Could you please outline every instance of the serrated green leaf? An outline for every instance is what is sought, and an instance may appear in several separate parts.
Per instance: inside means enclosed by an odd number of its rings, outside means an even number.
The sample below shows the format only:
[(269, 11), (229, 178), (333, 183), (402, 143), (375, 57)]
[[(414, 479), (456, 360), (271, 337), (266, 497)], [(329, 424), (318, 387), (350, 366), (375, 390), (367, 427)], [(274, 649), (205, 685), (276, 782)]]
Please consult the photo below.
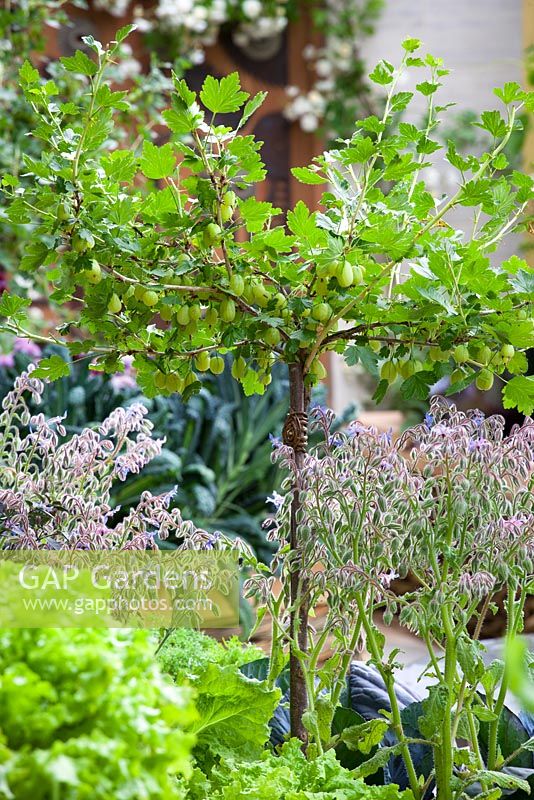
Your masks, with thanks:
[(187, 106), (173, 96), (172, 108), (163, 111), (162, 115), (167, 125), (172, 132), (180, 135), (192, 132), (197, 129), (203, 120), (204, 115), (197, 103), (193, 102)]
[(241, 91), (240, 80), (237, 72), (233, 72), (219, 80), (209, 75), (205, 80), (200, 93), (200, 98), (205, 107), (214, 113), (229, 113), (234, 112), (240, 109), (248, 98), (249, 94), (245, 92)]
[(19, 264), (19, 270), (31, 272), (38, 269), (45, 264), (50, 251), (48, 247), (44, 243), (39, 240), (29, 241), (24, 251), (24, 254)]
[(406, 51), (411, 53), (415, 51), (420, 48), (422, 43), (420, 39), (414, 38), (406, 38), (402, 43), (402, 48)]
[(387, 764), (390, 758), (398, 753), (400, 749), (400, 745), (394, 745), (394, 746), (379, 748), (373, 756), (362, 764), (358, 766), (354, 772), (356, 776), (364, 778), (372, 775)]
[(311, 185), (319, 185), (325, 183), (327, 179), (307, 167), (296, 167), (291, 169), (292, 175), (301, 183)]
[(246, 123), (261, 106), (269, 93), (261, 91), (259, 92), (246, 103), (243, 110), (241, 120), (238, 127), (243, 127)]
[(380, 743), (389, 727), (389, 722), (384, 719), (373, 719), (359, 725), (350, 726), (342, 731), (339, 738), (350, 750), (356, 750), (367, 755), (373, 748)]
[(239, 211), (245, 223), (246, 230), (250, 233), (255, 233), (262, 230), (266, 221), (270, 219), (273, 215), (280, 213), (281, 209), (273, 207), (271, 203), (257, 200), (253, 197), (249, 197), (239, 203)]
[(135, 24), (127, 24), (119, 29), (115, 34), (115, 41), (120, 44), (133, 32), (138, 28)]
[(506, 104), (522, 99), (524, 95), (524, 93), (519, 84), (515, 82), (508, 82), (501, 88), (496, 88), (493, 90), (495, 95), (501, 99)]
[(113, 181), (122, 182), (130, 182), (133, 178), (137, 170), (137, 160), (133, 153), (127, 150), (120, 149), (110, 153), (102, 159), (102, 164), (108, 178)]
[(440, 728), (443, 723), (444, 717), (448, 706), (449, 692), (448, 687), (443, 684), (439, 684), (430, 687), (428, 691), (428, 697), (423, 702), (423, 706), (424, 714), (420, 717), (419, 726), (422, 735), (426, 738), (431, 739)]
[(509, 280), (511, 286), (521, 293), (526, 293), (531, 299), (534, 295), (534, 269), (519, 269)]
[(33, 371), (32, 376), (46, 380), (54, 381), (60, 378), (68, 376), (70, 373), (70, 366), (64, 359), (57, 355), (53, 355), (38, 362), (36, 369)]
[(60, 60), (67, 71), (81, 74), (90, 77), (96, 74), (98, 68), (95, 62), (85, 53), (83, 51), (77, 50), (73, 56), (65, 57), (61, 57)]
[(503, 389), (503, 404), (504, 408), (516, 408), (522, 413), (528, 416), (532, 415), (534, 411), (534, 376), (517, 375), (510, 380)]
[(387, 85), (391, 83), (393, 79), (393, 71), (390, 65), (384, 61), (380, 61), (369, 75), (369, 79), (379, 85)]
[(140, 162), (141, 171), (147, 178), (156, 179), (161, 179), (172, 175), (176, 167), (176, 161), (172, 145), (173, 144), (167, 143), (160, 148), (148, 141), (143, 142), (143, 150)]
[(476, 126), (488, 131), (494, 138), (498, 138), (503, 137), (506, 133), (506, 123), (502, 118), (498, 111), (486, 111), (481, 113), (481, 123), (475, 122)]
[(32, 65), (27, 59), (20, 68), (19, 72), (19, 76), (22, 83), (29, 85), (39, 83), (40, 79), (40, 75), (38, 70), (32, 66)]
[(430, 386), (432, 386), (441, 375), (437, 371), (435, 366), (433, 370), (422, 370), (417, 372), (402, 383), (400, 389), (402, 396), (408, 399), (412, 399), (427, 400), (429, 395)]
[(503, 773), (492, 770), (482, 770), (471, 775), (470, 779), (470, 783), (484, 782), (496, 784), (500, 788), (517, 790), (518, 789), (530, 795), (530, 787), (527, 781), (513, 775)]
[(440, 83), (436, 83), (427, 81), (424, 81), (416, 85), (416, 90), (425, 96), (429, 96), (435, 93), (441, 85)]
[(31, 302), (29, 299), (14, 295), (4, 291), (0, 296), (0, 317), (10, 318), (15, 316), (23, 309), (29, 306)]

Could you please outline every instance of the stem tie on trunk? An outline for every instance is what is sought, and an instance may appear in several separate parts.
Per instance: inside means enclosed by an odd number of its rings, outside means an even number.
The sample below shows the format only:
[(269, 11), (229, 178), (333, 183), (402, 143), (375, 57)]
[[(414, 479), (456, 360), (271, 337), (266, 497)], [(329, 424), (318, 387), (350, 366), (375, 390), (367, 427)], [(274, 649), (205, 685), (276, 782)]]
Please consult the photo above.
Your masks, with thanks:
[(290, 411), (287, 416), (284, 425), (282, 433), (282, 440), (285, 445), (290, 447), (296, 452), (306, 452), (308, 440), (308, 415), (303, 412)]

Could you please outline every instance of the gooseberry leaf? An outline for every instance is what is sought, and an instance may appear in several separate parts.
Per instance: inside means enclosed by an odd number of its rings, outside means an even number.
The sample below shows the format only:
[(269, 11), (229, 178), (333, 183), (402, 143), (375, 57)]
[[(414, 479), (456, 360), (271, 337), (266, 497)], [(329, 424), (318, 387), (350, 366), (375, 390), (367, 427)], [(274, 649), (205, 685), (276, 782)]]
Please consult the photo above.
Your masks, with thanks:
[(73, 56), (65, 57), (61, 57), (60, 61), (68, 71), (81, 74), (90, 77), (96, 74), (98, 69), (97, 64), (82, 51), (77, 50)]
[(239, 211), (245, 223), (246, 230), (250, 233), (258, 232), (262, 230), (266, 221), (272, 216), (281, 212), (281, 209), (273, 207), (271, 203), (257, 200), (253, 197), (250, 197), (239, 204)]
[(532, 415), (534, 411), (534, 376), (517, 375), (510, 380), (506, 385), (503, 391), (503, 402), (504, 408), (516, 408), (522, 413), (528, 416)]
[(168, 142), (160, 148), (148, 141), (143, 142), (143, 151), (140, 163), (141, 170), (146, 177), (156, 180), (171, 176), (175, 170), (176, 162), (172, 145)]
[(234, 112), (240, 109), (248, 98), (249, 93), (241, 91), (240, 80), (237, 72), (233, 72), (219, 80), (209, 75), (205, 80), (200, 93), (200, 99), (207, 109), (214, 113), (229, 113)]
[(301, 183), (312, 185), (319, 185), (326, 182), (326, 178), (306, 167), (296, 167), (291, 169), (293, 176)]
[(4, 317), (11, 318), (15, 316), (31, 303), (29, 299), (4, 292), (0, 297), (0, 317)]
[(63, 377), (67, 377), (70, 373), (70, 365), (57, 355), (53, 355), (38, 362), (36, 369), (32, 372), (32, 377), (53, 381)]

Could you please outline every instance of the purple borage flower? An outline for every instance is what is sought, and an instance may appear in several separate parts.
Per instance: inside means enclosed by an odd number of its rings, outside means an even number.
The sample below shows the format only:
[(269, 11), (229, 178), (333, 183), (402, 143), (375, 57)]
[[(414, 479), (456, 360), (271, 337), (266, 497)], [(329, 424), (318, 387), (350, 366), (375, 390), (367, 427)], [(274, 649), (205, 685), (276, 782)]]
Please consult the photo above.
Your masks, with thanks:
[[(4, 399), (0, 416), (0, 461), (3, 466), (0, 475), (0, 516), (1, 548), (108, 550), (113, 549), (151, 549), (156, 547), (155, 539), (163, 540), (172, 537), (184, 549), (247, 549), (239, 540), (228, 539), (219, 532), (208, 534), (182, 518), (180, 510), (171, 506), (177, 488), (158, 496), (144, 491), (138, 504), (120, 522), (114, 523), (118, 509), (110, 504), (114, 480), (124, 480), (131, 474), (137, 474), (160, 453), (164, 442), (151, 438), (152, 424), (147, 418), (147, 409), (139, 403), (115, 409), (97, 430), (87, 429), (67, 440), (62, 417), (48, 419), (42, 414), (30, 415), (25, 395), (30, 394), (34, 403), (39, 403), (44, 389), (43, 382), (32, 377), (34, 366), (30, 365), (29, 369), (15, 380), (13, 389)], [(21, 421), (21, 430), (12, 425), (15, 418)]]

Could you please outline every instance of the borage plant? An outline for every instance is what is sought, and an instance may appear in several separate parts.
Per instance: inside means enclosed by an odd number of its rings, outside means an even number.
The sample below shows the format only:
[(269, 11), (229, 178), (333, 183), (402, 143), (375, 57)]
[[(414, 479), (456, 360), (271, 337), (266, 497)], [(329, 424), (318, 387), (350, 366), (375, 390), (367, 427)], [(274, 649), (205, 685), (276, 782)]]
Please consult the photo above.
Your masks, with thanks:
[[(406, 39), (401, 67), (382, 61), (370, 77), (387, 91), (383, 115), (358, 122), (353, 137), (293, 173), (305, 183), (330, 184), (318, 212), (300, 202), (280, 221), (279, 209), (250, 195), (254, 187), (266, 177), (258, 142), (241, 130), (264, 99), (262, 93), (251, 99), (241, 90), (237, 73), (218, 80), (208, 77), (198, 95), (176, 78), (171, 108), (164, 113), (171, 141), (159, 147), (145, 140), (141, 157), (126, 148), (109, 153), (102, 148), (128, 98), (110, 89), (105, 76), (118, 45), (107, 50), (88, 36), (85, 41), (93, 57), (80, 53), (63, 61), (64, 69), (89, 76), (89, 104), (58, 106), (53, 89), (27, 62), (21, 70), (22, 87), (40, 119), (35, 134), (44, 141), (41, 160), (27, 163), (27, 185), (20, 185), (17, 176), (4, 175), (3, 185), (11, 200), (10, 213), (24, 219), (29, 210), (39, 217), (23, 265), (33, 271), (44, 266), (55, 285), (52, 301), (73, 303), (80, 311), (55, 339), (67, 339), (72, 353), (91, 353), (102, 370), (119, 371), (125, 354), (133, 357), (140, 385), (146, 394), (182, 392), (185, 399), (200, 389), (197, 373), (224, 371), (224, 352), (234, 353), (232, 373), (248, 394), (261, 393), (270, 381), (273, 360), (289, 365), (289, 415), (282, 438), (295, 451), (296, 480), (307, 450), (307, 406), (310, 387), (326, 374), (320, 356), (331, 349), (382, 373), (376, 396), (379, 400), (400, 373), (405, 396), (426, 398), (429, 387), (442, 377), (452, 374), (453, 392), (474, 382), (486, 389), (507, 369), (515, 375), (504, 387), (504, 401), (529, 413), (534, 403), (534, 379), (525, 377), (526, 361), (523, 350), (533, 344), (532, 269), (516, 256), (493, 268), (488, 260), (508, 233), (522, 229), (533, 181), (519, 172), (502, 172), (508, 164), (502, 151), (517, 124), (519, 109), (532, 107), (532, 96), (513, 83), (495, 91), (505, 110), (483, 113), (480, 124), (492, 134), (493, 147), (481, 156), (460, 156), (451, 142), (445, 156), (458, 173), (458, 191), (437, 203), (423, 180), (429, 156), (441, 147), (432, 136), (444, 110), (434, 100), (445, 71), (439, 58), (418, 56), (419, 40)], [(300, 643), (291, 656), (292, 732), (305, 740), (306, 686), (299, 655), (307, 650), (308, 608), (296, 605), (305, 537), (295, 527), (300, 499), (295, 491), (293, 502), (291, 612)], [(426, 120), (421, 127), (403, 122), (392, 135), (396, 116), (410, 104), (412, 93), (397, 90), (406, 70), (424, 71), (416, 91), (428, 99)], [(6, 330), (24, 335), (24, 301), (4, 294), (0, 308)], [(456, 230), (448, 215), (461, 205), (474, 211), (471, 236)], [(37, 376), (59, 377), (69, 368), (58, 356), (42, 361)], [(236, 127), (229, 127), (227, 113), (241, 113)], [(123, 41), (128, 28), (116, 34)]]
[[(171, 537), (186, 549), (201, 549), (214, 546), (214, 536), (185, 520), (178, 509), (169, 507), (174, 492), (155, 495), (145, 490), (138, 503), (121, 521), (114, 520), (115, 509), (110, 499), (114, 483), (125, 480), (129, 474), (137, 474), (160, 453), (164, 440), (151, 438), (152, 424), (146, 417), (147, 409), (139, 403), (112, 411), (97, 429), (86, 428), (67, 440), (61, 417), (47, 418), (43, 413), (30, 413), (28, 398), (38, 405), (44, 390), (43, 382), (34, 376), (35, 368), (31, 364), (27, 372), (16, 378), (13, 389), (3, 398), (0, 419), (0, 547), (4, 549), (155, 549), (158, 543)], [(230, 541), (220, 534), (215, 542), (219, 548), (234, 547), (250, 550), (241, 540)]]
[[(346, 432), (330, 434), (331, 415), (318, 410), (316, 422), (324, 428), (324, 443), (304, 458), (302, 469), (297, 469), (292, 448), (281, 445), (275, 455), (289, 470), (284, 494), (279, 496), (277, 513), (267, 524), (280, 547), (272, 568), (287, 571), (280, 595), (272, 594), (273, 579), (269, 574), (253, 579), (249, 585), (273, 616), (272, 669), (283, 663), (291, 641), (305, 673), (309, 704), (304, 723), (318, 750), (338, 745), (340, 737), (333, 734), (334, 715), (342, 697), (350, 660), (363, 639), (388, 696), (376, 709), (377, 719), (342, 733), (340, 740), (368, 753), (389, 728), (387, 744), (358, 769), (367, 776), (400, 754), (415, 798), (423, 796), (434, 781), (440, 800), (459, 798), (476, 785), (486, 791), (495, 787), (530, 790), (524, 778), (534, 775), (529, 737), (514, 735), (517, 746), (505, 753), (499, 745), (501, 730), (511, 714), (504, 706), (508, 683), (502, 660), (485, 667), (478, 635), (485, 618), (492, 610), (492, 594), (503, 590), (507, 592), (506, 611), (510, 638), (522, 629), (525, 597), (532, 588), (534, 561), (534, 422), (529, 419), (505, 437), (502, 417), (486, 418), (476, 411), (465, 414), (435, 397), (424, 423), (406, 431), (399, 440), (354, 422)], [(427, 646), (429, 662), (424, 673), (432, 682), (427, 699), (401, 711), (395, 680), (397, 650), (386, 657), (384, 636), (375, 625), (375, 612), (382, 611), (388, 624), (398, 612), (400, 624), (417, 633)], [(321, 631), (311, 631), (308, 652), (297, 650), (298, 631), (289, 629), (284, 615), (292, 602), (288, 589), (292, 564), (286, 557), (290, 539), (293, 482), (298, 475), (302, 567), (297, 600), (313, 608), (326, 596), (328, 612)], [(389, 588), (393, 578), (412, 572), (419, 588), (399, 597)], [(468, 622), (477, 619), (474, 635), (469, 636)], [(328, 658), (319, 665), (328, 645)]]

